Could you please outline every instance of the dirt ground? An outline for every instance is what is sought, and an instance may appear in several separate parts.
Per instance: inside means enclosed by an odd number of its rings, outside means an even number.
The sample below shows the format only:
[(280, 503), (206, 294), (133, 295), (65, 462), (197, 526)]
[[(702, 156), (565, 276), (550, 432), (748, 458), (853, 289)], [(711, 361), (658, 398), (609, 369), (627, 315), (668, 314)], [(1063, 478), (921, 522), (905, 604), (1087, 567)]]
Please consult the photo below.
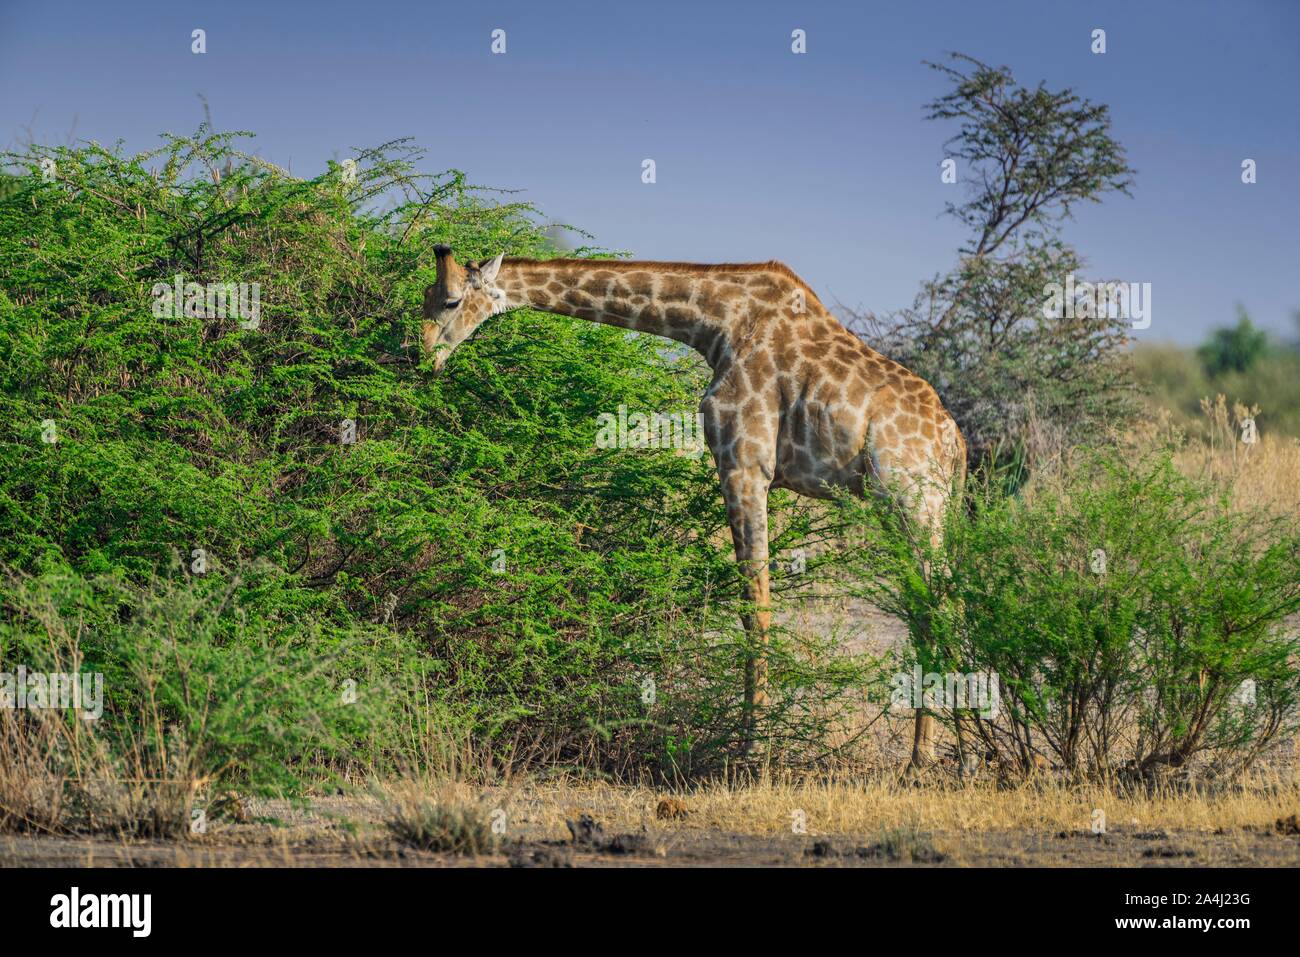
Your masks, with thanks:
[(515, 794), (509, 798), (511, 820), (497, 852), (471, 857), (415, 850), (388, 834), (381, 800), (331, 797), (304, 808), (277, 801), (250, 804), (245, 822), (214, 821), (205, 833), (177, 841), (19, 835), (0, 837), (0, 867), (240, 867), (273, 866), (324, 867), (623, 867), (762, 866), (805, 867), (973, 867), (990, 866), (1117, 867), (1300, 866), (1300, 828), (1265, 807), (1219, 809), (1227, 819), (1253, 815), (1257, 821), (1213, 828), (1152, 826), (1126, 820), (1095, 834), (1086, 817), (1079, 827), (1058, 827), (1055, 808), (1044, 805), (1039, 826), (920, 829), (916, 828), (818, 827), (818, 819), (829, 815), (823, 805), (813, 800), (801, 833), (793, 825), (777, 831), (786, 813), (764, 798), (748, 826), (730, 827), (715, 825), (717, 797), (680, 799), (685, 818), (660, 821), (646, 804), (639, 823), (628, 812), (629, 804), (653, 799), (651, 794), (605, 789), (592, 793)]
[(596, 851), (561, 841), (524, 841), (496, 854), (471, 858), (406, 849), (386, 841), (361, 846), (350, 842), (267, 843), (259, 845), (207, 841), (172, 844), (149, 842), (122, 844), (58, 838), (8, 838), (0, 841), (0, 867), (240, 867), (273, 866), (316, 867), (686, 867), (771, 866), (794, 867), (1004, 866), (1127, 867), (1160, 866), (1203, 867), (1263, 866), (1294, 867), (1300, 865), (1300, 843), (1263, 832), (1207, 836), (1188, 832), (1142, 832), (1135, 829), (1098, 836), (1086, 833), (1045, 836), (1022, 831), (989, 833), (972, 837), (936, 834), (937, 857), (932, 860), (896, 860), (870, 845), (853, 841), (743, 835), (718, 831), (686, 831), (657, 839), (644, 850)]

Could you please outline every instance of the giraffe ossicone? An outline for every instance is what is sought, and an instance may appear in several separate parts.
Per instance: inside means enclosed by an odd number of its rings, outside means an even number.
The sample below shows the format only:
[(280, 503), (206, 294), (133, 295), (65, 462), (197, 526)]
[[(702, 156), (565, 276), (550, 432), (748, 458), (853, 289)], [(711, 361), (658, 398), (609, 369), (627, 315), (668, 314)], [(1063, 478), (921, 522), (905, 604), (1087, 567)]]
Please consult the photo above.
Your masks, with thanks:
[[(786, 488), (813, 498), (830, 498), (841, 488), (862, 496), (872, 489), (894, 495), (933, 547), (941, 543), (944, 511), (966, 472), (966, 449), (960, 430), (928, 382), (864, 344), (831, 314), (803, 280), (781, 262), (705, 265), (679, 262), (503, 259), (458, 264), (450, 247), (436, 246), (437, 278), (424, 294), (423, 346), (440, 373), (452, 351), (492, 315), (524, 307), (672, 338), (700, 352), (713, 373), (700, 405), (707, 444), (714, 457), (751, 612), (743, 620), (757, 651), (751, 656), (745, 678), (745, 712), (750, 726), (767, 701), (765, 646), (771, 617), (767, 499), (771, 488)], [(918, 711), (912, 763), (927, 759), (929, 723)]]

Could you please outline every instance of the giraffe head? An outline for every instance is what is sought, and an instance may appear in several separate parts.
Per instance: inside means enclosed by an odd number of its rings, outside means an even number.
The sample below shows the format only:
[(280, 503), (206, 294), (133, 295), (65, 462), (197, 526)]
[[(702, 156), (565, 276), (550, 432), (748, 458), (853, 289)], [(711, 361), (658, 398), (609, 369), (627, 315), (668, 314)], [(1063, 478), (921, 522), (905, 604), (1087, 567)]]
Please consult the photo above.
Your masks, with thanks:
[(462, 266), (456, 262), (449, 246), (437, 244), (434, 248), (436, 259), (436, 281), (424, 292), (422, 341), (424, 353), (433, 355), (435, 375), (441, 371), (451, 353), (491, 315), (504, 309), (506, 295), (494, 284), (502, 262), (502, 254), (484, 263), (471, 261)]

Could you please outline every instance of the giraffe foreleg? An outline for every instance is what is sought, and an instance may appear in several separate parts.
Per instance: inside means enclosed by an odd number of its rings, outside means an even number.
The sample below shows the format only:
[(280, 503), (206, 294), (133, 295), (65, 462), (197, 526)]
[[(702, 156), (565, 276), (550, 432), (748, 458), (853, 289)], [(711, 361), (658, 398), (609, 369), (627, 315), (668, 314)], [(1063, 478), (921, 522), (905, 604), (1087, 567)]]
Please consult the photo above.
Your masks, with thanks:
[(744, 715), (746, 751), (752, 748), (759, 716), (769, 702), (768, 685), (767, 649), (771, 621), (767, 502), (770, 480), (759, 468), (720, 470), (721, 482), (738, 563), (744, 578), (745, 611), (742, 615), (742, 623), (750, 644), (744, 675)]

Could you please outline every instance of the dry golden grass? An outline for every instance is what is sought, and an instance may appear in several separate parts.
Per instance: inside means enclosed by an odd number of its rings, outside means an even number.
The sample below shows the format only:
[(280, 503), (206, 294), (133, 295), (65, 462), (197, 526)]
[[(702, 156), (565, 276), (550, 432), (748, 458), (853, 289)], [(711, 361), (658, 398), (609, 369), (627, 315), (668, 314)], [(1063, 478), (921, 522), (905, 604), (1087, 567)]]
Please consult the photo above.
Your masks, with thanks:
[(738, 787), (716, 782), (677, 795), (688, 813), (670, 824), (656, 820), (656, 808), (665, 793), (649, 788), (581, 784), (533, 785), (515, 795), (512, 805), (526, 811), (531, 824), (560, 839), (566, 832), (565, 820), (583, 812), (594, 815), (609, 829), (710, 829), (750, 835), (790, 834), (799, 811), (810, 835), (869, 835), (895, 828), (922, 828), (928, 831), (955, 833), (1009, 830), (1055, 831), (1090, 828), (1095, 809), (1103, 810), (1109, 823), (1208, 831), (1247, 826), (1270, 828), (1276, 820), (1300, 809), (1300, 788), (1294, 780), (1284, 782), (1258, 777), (1241, 789), (1218, 795), (1172, 792), (1121, 796), (1102, 787), (1067, 787), (1048, 782), (1003, 791), (990, 783), (959, 788), (905, 787), (888, 778), (866, 783), (820, 780), (801, 782), (766, 781)]
[[(766, 780), (740, 785), (713, 783), (674, 793), (652, 787), (618, 786), (577, 779), (561, 781), (521, 780), (515, 788), (480, 788), (449, 780), (383, 782), (353, 796), (321, 796), (305, 806), (281, 800), (255, 800), (250, 822), (218, 822), (204, 839), (179, 842), (82, 836), (69, 838), (0, 835), (0, 864), (59, 863), (86, 866), (503, 866), (657, 865), (735, 864), (800, 866), (812, 863), (882, 865), (940, 863), (959, 866), (1130, 866), (1162, 861), (1162, 850), (1196, 866), (1262, 864), (1293, 867), (1300, 859), (1293, 832), (1275, 826), (1300, 810), (1300, 786), (1258, 776), (1241, 789), (1217, 795), (1185, 793), (1121, 796), (1100, 788), (1064, 787), (1045, 780), (1007, 791), (982, 782), (965, 787), (904, 787), (886, 776), (858, 783), (832, 779)], [(1098, 809), (1105, 813), (1105, 839), (1093, 833)], [(667, 818), (657, 812), (667, 797), (679, 803)], [(577, 839), (584, 822), (596, 837), (587, 845)], [(884, 852), (864, 857), (852, 849), (884, 848)], [(493, 834), (488, 822), (500, 818), (502, 834)]]
[(404, 778), (383, 789), (384, 818), (388, 831), (403, 844), (420, 849), (471, 856), (493, 852), (499, 842), (493, 831), (491, 819), (492, 810), (480, 797), (467, 796), (465, 787), (451, 782), (435, 784)]
[(1244, 510), (1260, 509), (1275, 514), (1300, 515), (1300, 440), (1293, 437), (1260, 432), (1252, 426), (1261, 409), (1234, 402), (1230, 408), (1223, 394), (1212, 399), (1204, 398), (1201, 403), (1205, 421), (1205, 436), (1185, 437), (1173, 426), (1170, 414), (1162, 414), (1137, 428), (1132, 439), (1139, 445), (1170, 444), (1176, 446), (1175, 465), (1189, 477), (1206, 480), (1229, 493), (1234, 507)]

